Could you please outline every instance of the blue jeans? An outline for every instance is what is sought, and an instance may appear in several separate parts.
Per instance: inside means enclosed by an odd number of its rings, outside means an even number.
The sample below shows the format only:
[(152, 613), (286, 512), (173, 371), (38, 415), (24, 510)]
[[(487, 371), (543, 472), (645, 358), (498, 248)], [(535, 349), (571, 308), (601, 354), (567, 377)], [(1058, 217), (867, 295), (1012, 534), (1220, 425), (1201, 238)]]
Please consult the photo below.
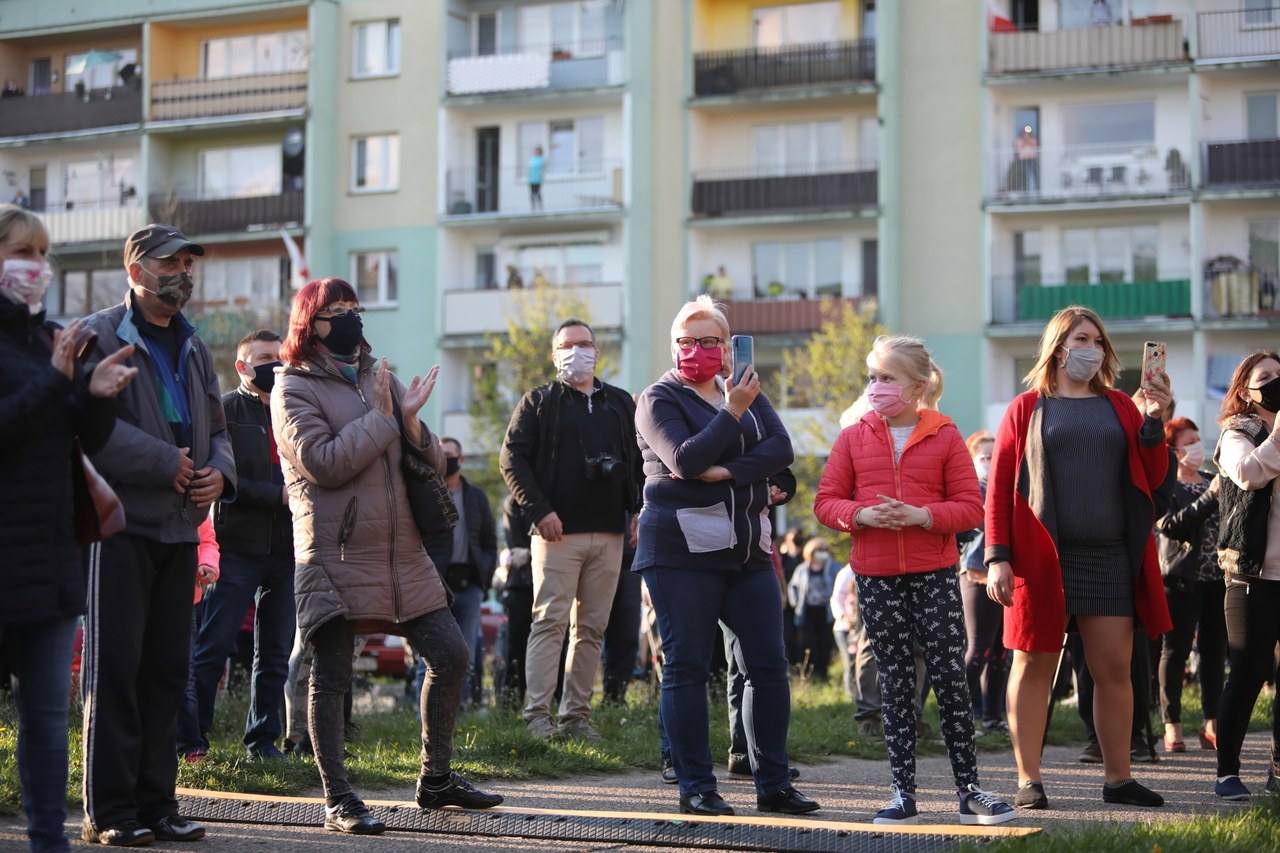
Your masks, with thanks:
[(68, 709), (71, 680), (70, 671), (77, 618), (73, 617), (27, 625), (0, 627), (6, 648), (9, 666), (16, 682), (14, 693), (18, 714), (17, 760), (32, 851), (60, 851), (70, 849), (64, 835), (68, 768)]
[(683, 797), (717, 790), (710, 751), (707, 689), (718, 621), (737, 639), (737, 664), (746, 677), (742, 704), (743, 722), (758, 796), (777, 792), (790, 785), (786, 741), (789, 724), (790, 696), (782, 634), (781, 594), (773, 572), (724, 572), (654, 567), (642, 571), (653, 605), (665, 655), (660, 710)]
[(250, 699), (243, 741), (249, 748), (276, 741), (282, 733), (281, 708), (290, 652), (293, 644), (296, 616), (293, 585), (294, 564), (292, 555), (253, 556), (222, 552), (219, 580), (204, 600), (204, 618), (196, 641), (192, 665), (198, 708), (198, 722), (203, 748), (208, 749), (207, 735), (212, 727), (217, 687), (228, 658), (234, 651), (239, 630), (249, 605), (256, 602), (254, 655)]

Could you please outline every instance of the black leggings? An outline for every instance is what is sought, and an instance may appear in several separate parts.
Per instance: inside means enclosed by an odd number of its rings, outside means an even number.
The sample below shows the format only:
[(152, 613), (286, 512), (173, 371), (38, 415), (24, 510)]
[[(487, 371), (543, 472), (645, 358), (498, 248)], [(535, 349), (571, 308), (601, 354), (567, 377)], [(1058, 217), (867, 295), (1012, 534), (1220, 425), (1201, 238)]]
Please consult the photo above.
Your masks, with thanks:
[[(1278, 675), (1275, 652), (1280, 635), (1280, 581), (1255, 579), (1248, 582), (1232, 581), (1227, 583), (1224, 608), (1231, 668), (1220, 702), (1217, 731), (1217, 773), (1218, 777), (1240, 775), (1240, 752), (1255, 702), (1264, 683)], [(1272, 702), (1272, 719), (1271, 771), (1280, 775), (1280, 704)]]
[[(451, 768), (453, 733), (468, 665), (469, 649), (449, 609), (441, 609), (412, 619), (399, 625), (408, 644), (427, 664), (420, 698), (421, 740), (421, 771), (423, 775), (447, 774)], [(353, 791), (344, 767), (344, 700), (351, 683), (355, 622), (336, 617), (317, 628), (311, 637), (314, 653), (311, 674), (308, 712), (308, 725), (325, 795), (332, 804)]]
[(1204, 720), (1216, 720), (1224, 681), (1226, 646), (1226, 629), (1224, 613), (1224, 583), (1217, 581), (1191, 583), (1182, 588), (1165, 590), (1173, 628), (1163, 636), (1159, 668), (1159, 683), (1162, 718), (1165, 723), (1181, 724), (1181, 700), (1186, 664), (1194, 638), (1200, 655), (1199, 678)]
[(968, 644), (965, 662), (966, 676), (971, 698), (981, 697), (983, 722), (997, 722), (1003, 719), (1008, 670), (1007, 654), (1002, 641), (1003, 607), (987, 596), (985, 583), (976, 583), (963, 573), (958, 580), (963, 602)]
[(964, 620), (955, 567), (935, 571), (887, 576), (856, 575), (861, 612), (880, 673), (883, 729), (894, 782), (901, 792), (914, 793), (916, 788), (915, 642), (921, 651), (938, 703), (939, 723), (951, 763), (957, 790), (978, 782), (971, 703), (965, 673)]

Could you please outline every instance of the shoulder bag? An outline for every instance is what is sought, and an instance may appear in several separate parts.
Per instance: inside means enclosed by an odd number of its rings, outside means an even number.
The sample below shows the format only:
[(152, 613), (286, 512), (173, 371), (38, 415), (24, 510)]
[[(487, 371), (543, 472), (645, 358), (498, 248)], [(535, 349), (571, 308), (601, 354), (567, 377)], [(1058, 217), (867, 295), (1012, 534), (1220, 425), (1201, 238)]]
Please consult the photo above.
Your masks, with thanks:
[(411, 445), (406, 436), (404, 422), (400, 406), (393, 393), (392, 400), (394, 414), (399, 428), (402, 454), (401, 466), (411, 512), (424, 542), (429, 541), (443, 531), (451, 531), (458, 521), (458, 514), (443, 476), (422, 458), (419, 451)]
[(101, 541), (121, 532), (125, 526), (125, 512), (119, 497), (95, 468), (83, 452), (78, 439), (74, 439), (72, 455), (72, 472), (74, 517), (77, 542), (83, 545)]

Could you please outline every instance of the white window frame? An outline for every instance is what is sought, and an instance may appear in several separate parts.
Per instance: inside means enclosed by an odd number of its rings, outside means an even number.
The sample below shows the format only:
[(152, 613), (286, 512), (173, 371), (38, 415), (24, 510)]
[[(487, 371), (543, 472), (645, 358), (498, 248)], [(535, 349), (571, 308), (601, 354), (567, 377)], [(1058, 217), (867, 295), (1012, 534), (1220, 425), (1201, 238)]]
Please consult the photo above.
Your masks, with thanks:
[[(1129, 284), (1135, 282), (1134, 266), (1136, 241), (1134, 234), (1135, 229), (1154, 229), (1155, 237), (1157, 280), (1160, 275), (1160, 235), (1159, 222), (1140, 222), (1126, 225), (1077, 228), (1064, 228), (1060, 234), (1059, 256), (1061, 269), (1058, 277), (1063, 285), (1067, 283), (1067, 234), (1077, 232), (1086, 233), (1090, 236), (1088, 268), (1088, 284)], [(1124, 269), (1122, 282), (1101, 282), (1100, 277), (1101, 270), (1100, 231), (1122, 230), (1124, 238)], [(1042, 281), (1044, 277), (1043, 259), (1045, 247), (1043, 239), (1041, 245)], [(1055, 282), (1046, 286), (1052, 286), (1060, 282)]]
[[(760, 48), (757, 15), (763, 12), (781, 12), (781, 47), (792, 47), (805, 44), (813, 44), (813, 42), (799, 42), (793, 40), (789, 31), (790, 17), (799, 12), (813, 10), (805, 8), (820, 5), (830, 8), (836, 12), (837, 29), (839, 26), (842, 9), (839, 0), (807, 0), (807, 2), (782, 5), (758, 6), (752, 9), (752, 33), (753, 45)], [(825, 42), (816, 42), (820, 44), (838, 41), (838, 30)]]
[[(817, 246), (821, 243), (835, 243), (839, 245), (840, 271), (840, 297), (846, 295), (849, 285), (853, 283), (849, 277), (845, 255), (846, 250), (845, 239), (840, 235), (827, 235), (805, 240), (760, 240), (751, 242), (751, 299), (778, 299), (799, 297), (798, 290), (803, 290), (804, 298), (817, 299)], [(769, 282), (758, 283), (766, 295), (758, 296), (754, 293), (759, 275), (756, 266), (757, 246), (770, 245), (777, 247), (779, 257), (781, 281), (784, 291), (780, 296), (770, 297), (767, 293)], [(787, 248), (796, 246), (806, 246), (808, 254), (807, 266), (808, 280), (803, 283), (787, 281), (786, 256)]]
[[(572, 9), (572, 33), (568, 42), (571, 47), (570, 58), (576, 59), (597, 58), (605, 55), (605, 43), (608, 39), (607, 32), (607, 19), (602, 19), (605, 33), (601, 44), (584, 46), (582, 34), (582, 16), (584, 4), (581, 0), (570, 0), (570, 2), (532, 4), (518, 7), (517, 20), (517, 44), (521, 50), (546, 50), (549, 56), (552, 52), (553, 45), (559, 44), (551, 30), (552, 7), (565, 6)], [(526, 19), (535, 12), (545, 14), (547, 18), (547, 42), (532, 44), (525, 38), (527, 27)]]
[[(354, 194), (365, 194), (395, 192), (400, 189), (399, 182), (400, 178), (399, 161), (400, 149), (398, 132), (385, 134), (368, 134), (352, 138), (351, 151), (351, 173), (350, 192)], [(394, 140), (394, 144), (389, 143), (389, 147), (393, 148), (387, 162), (389, 175), (394, 175), (394, 183), (384, 186), (360, 186), (358, 182), (360, 177), (358, 172), (359, 160), (358, 150), (361, 143), (366, 143), (366, 163), (367, 161), (367, 142), (372, 139)]]
[[(198, 196), (202, 199), (227, 198), (240, 198), (275, 195), (281, 194), (284, 188), (283, 165), (283, 153), (281, 144), (266, 144), (227, 146), (201, 149), (197, 154), (198, 174)], [(230, 155), (238, 151), (270, 151), (276, 164), (273, 184), (264, 186), (254, 185), (234, 185), (231, 193), (221, 194), (213, 194), (209, 187), (206, 163), (206, 157), (211, 154), (226, 152)], [(234, 177), (235, 169), (228, 168), (228, 172)]]
[[(399, 286), (399, 251), (395, 249), (368, 249), (350, 252), (350, 281), (359, 293), (359, 281), (360, 259), (380, 255), (385, 260), (379, 264), (377, 295), (376, 300), (361, 303), (369, 308), (392, 308), (398, 306)], [(389, 297), (389, 269), (385, 259), (390, 259), (396, 268), (397, 278), (396, 287), (397, 291), (394, 298)]]
[(1280, 90), (1242, 92), (1242, 114), (1244, 121), (1244, 128), (1240, 138), (1249, 140), (1249, 102), (1251, 98), (1270, 96), (1276, 103), (1277, 127), (1272, 131), (1273, 135), (1269, 137), (1261, 137), (1261, 139), (1276, 139), (1276, 134), (1280, 134)]
[(478, 56), (479, 42), (479, 18), (483, 15), (493, 15), (495, 23), (495, 55), (502, 55), (501, 39), (503, 12), (500, 8), (481, 12), (475, 12), (471, 14), (469, 35), (470, 43), (469, 56), (474, 57)]
[[(359, 21), (352, 24), (352, 60), (351, 73), (352, 79), (373, 79), (399, 76), (401, 72), (401, 64), (403, 48), (403, 27), (401, 19), (397, 17), (383, 19)], [(365, 28), (380, 25), (385, 28), (387, 41), (385, 47), (389, 67), (379, 70), (361, 70), (359, 65), (360, 53), (360, 46), (363, 42), (362, 32)], [(393, 27), (394, 29), (394, 45), (392, 39)]]
[[(200, 80), (227, 79), (237, 76), (252, 76), (261, 74), (282, 73), (309, 70), (309, 40), (305, 29), (286, 30), (219, 37), (202, 40), (200, 56)], [(209, 77), (208, 60), (209, 45), (216, 42), (229, 42), (234, 39), (251, 38), (255, 43), (252, 55), (256, 63), (259, 52), (256, 43), (258, 39), (277, 36), (281, 38), (281, 71), (260, 71), (256, 68), (247, 75), (220, 75), (216, 77)], [(307, 50), (302, 55), (303, 61), (299, 67), (291, 68), (289, 64), (290, 55), (290, 36), (300, 36), (300, 43), (308, 46)]]
[[(525, 149), (522, 143), (520, 131), (522, 127), (535, 126), (541, 129), (539, 140), (535, 144), (543, 149), (544, 164), (543, 184), (558, 181), (602, 177), (607, 171), (606, 142), (607, 130), (603, 116), (589, 115), (566, 118), (551, 118), (539, 121), (519, 122), (516, 128), (517, 145), (521, 146), (517, 159), (517, 179), (520, 184), (527, 184), (528, 161), (532, 154), (532, 148)], [(574, 155), (572, 161), (573, 171), (556, 171), (552, 169), (551, 144), (551, 124), (572, 124)], [(580, 149), (580, 122), (597, 119), (601, 124), (601, 150), (596, 158), (584, 158)], [(598, 166), (595, 171), (587, 171), (582, 169), (584, 164)]]
[[(772, 123), (755, 125), (752, 129), (752, 165), (757, 174), (762, 176), (816, 174), (833, 167), (839, 169), (844, 167), (845, 131), (843, 120), (839, 118), (829, 118), (798, 122)], [(762, 164), (757, 144), (757, 134), (763, 130), (775, 130), (778, 134), (778, 146), (779, 162)], [(799, 161), (791, 156), (788, 147), (788, 128), (805, 127), (808, 132), (808, 150)], [(820, 150), (820, 128), (834, 125), (839, 148), (834, 158), (825, 158)]]

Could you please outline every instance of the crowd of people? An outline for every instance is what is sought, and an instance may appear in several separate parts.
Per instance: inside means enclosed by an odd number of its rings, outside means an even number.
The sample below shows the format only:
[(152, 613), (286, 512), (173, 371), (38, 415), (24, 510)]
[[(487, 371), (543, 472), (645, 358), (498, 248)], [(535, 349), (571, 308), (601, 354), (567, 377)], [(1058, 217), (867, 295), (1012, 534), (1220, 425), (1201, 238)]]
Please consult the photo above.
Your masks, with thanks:
[[(163, 223), (137, 229), (123, 246), (128, 289), (119, 305), (60, 327), (46, 318), (49, 237), (38, 216), (13, 204), (0, 206), (0, 346), (12, 367), (0, 385), (7, 567), (0, 631), (19, 716), (18, 761), (32, 850), (64, 850), (69, 674), (76, 623), (83, 617), (84, 840), (116, 847), (201, 839), (206, 828), (179, 814), (175, 788), (179, 762), (205, 761), (221, 677), (247, 610), (253, 609), (253, 658), (243, 748), (256, 761), (313, 753), (325, 796), (325, 829), (361, 835), (385, 831), (350, 783), (346, 769), (354, 654), (369, 631), (402, 635), (417, 660), (421, 808), (494, 808), (504, 797), (478, 789), (452, 769), (454, 725), (484, 679), (478, 617), (484, 596), (496, 589), (509, 617), (494, 697), (520, 712), (532, 738), (601, 740), (590, 716), (600, 670), (605, 702), (623, 702), (638, 654), (642, 594), (650, 607), (662, 661), (658, 713), (663, 781), (678, 786), (682, 814), (733, 815), (717, 787), (707, 688), (723, 652), (733, 739), (727, 772), (754, 778), (757, 811), (797, 815), (822, 807), (797, 789), (787, 750), (793, 672), (823, 681), (838, 654), (851, 730), (885, 739), (890, 785), (875, 824), (917, 823), (916, 744), (933, 732), (922, 715), (925, 691), (934, 692), (962, 824), (996, 825), (1050, 804), (1040, 759), (1061, 652), (1073, 647), (1082, 715), (1096, 736), (1084, 756), (1103, 764), (1102, 802), (1155, 807), (1164, 799), (1132, 777), (1156, 647), (1164, 750), (1186, 751), (1180, 697), (1193, 643), (1204, 712), (1199, 744), (1218, 753), (1217, 796), (1247, 800), (1239, 759), (1246, 726), (1263, 683), (1275, 679), (1280, 619), (1280, 504), (1270, 498), (1280, 467), (1280, 354), (1259, 350), (1240, 362), (1223, 402), (1211, 466), (1195, 422), (1177, 417), (1169, 377), (1156, 370), (1132, 397), (1115, 388), (1121, 364), (1099, 316), (1080, 306), (1061, 310), (1044, 329), (1036, 362), (996, 432), (963, 435), (938, 408), (944, 375), (918, 338), (881, 336), (866, 359), (867, 390), (845, 416), (817, 487), (813, 516), (852, 544), (846, 563), (825, 539), (791, 530), (774, 545), (775, 508), (795, 495), (792, 442), (752, 366), (731, 372), (729, 318), (708, 294), (683, 305), (670, 326), (671, 369), (636, 396), (599, 378), (596, 336), (586, 321), (565, 320), (549, 343), (557, 378), (524, 394), (512, 413), (498, 463), (509, 492), (498, 522), (483, 491), (465, 480), (462, 443), (433, 433), (421, 417), (440, 368), (402, 382), (365, 336), (357, 290), (337, 277), (310, 281), (295, 295), (287, 330), (254, 330), (235, 351), (236, 388), (220, 394), (212, 354), (182, 310), (195, 292), (201, 246)], [(1011, 804), (980, 787), (975, 739), (1005, 729), (1011, 736), (1020, 785)], [(98, 471), (125, 513), (119, 533), (81, 524)], [(1269, 790), (1275, 790), (1280, 737), (1274, 721)]]

